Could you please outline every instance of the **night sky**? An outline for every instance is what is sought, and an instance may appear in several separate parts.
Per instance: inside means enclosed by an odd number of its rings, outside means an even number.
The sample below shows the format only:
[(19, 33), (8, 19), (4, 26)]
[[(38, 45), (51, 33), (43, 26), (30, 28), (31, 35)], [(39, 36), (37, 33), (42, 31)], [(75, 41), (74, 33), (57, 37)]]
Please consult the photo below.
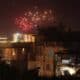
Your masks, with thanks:
[(14, 23), (15, 18), (18, 16), (22, 15), (25, 10), (35, 6), (39, 6), (38, 7), (43, 9), (50, 8), (55, 10), (55, 13), (57, 17), (57, 21), (62, 21), (65, 25), (70, 26), (71, 26), (73, 30), (80, 30), (80, 21), (79, 23), (80, 19), (80, 7), (79, 0), (0, 0), (0, 31), (1, 33), (5, 33), (16, 32), (18, 29)]

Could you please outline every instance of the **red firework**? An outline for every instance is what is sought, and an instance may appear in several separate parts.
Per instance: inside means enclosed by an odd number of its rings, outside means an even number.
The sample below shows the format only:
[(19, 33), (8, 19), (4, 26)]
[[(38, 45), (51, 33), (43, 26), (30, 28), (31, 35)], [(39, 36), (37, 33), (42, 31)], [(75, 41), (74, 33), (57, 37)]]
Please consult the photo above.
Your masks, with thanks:
[(21, 31), (28, 32), (32, 32), (36, 30), (37, 26), (41, 26), (39, 27), (44, 26), (52, 25), (56, 18), (53, 18), (56, 16), (53, 15), (53, 11), (50, 9), (44, 10), (40, 10), (38, 9), (37, 11), (37, 8), (35, 9), (36, 8), (28, 10), (24, 13), (23, 12), (23, 16), (19, 17), (16, 18), (16, 25), (21, 29), (23, 30)]
[(20, 18), (16, 18), (16, 25), (24, 31), (30, 31), (32, 29), (33, 25), (26, 17), (18, 17)]

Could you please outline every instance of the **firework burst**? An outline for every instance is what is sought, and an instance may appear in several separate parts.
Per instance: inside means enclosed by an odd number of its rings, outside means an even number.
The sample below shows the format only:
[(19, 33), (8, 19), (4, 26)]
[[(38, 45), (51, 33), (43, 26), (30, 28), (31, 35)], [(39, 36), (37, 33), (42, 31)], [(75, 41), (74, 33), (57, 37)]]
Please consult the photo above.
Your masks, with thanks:
[(51, 9), (43, 10), (33, 9), (32, 9), (25, 11), (26, 12), (22, 15), (24, 16), (17, 17), (15, 23), (16, 21), (16, 25), (24, 31), (28, 31), (26, 32), (31, 31), (34, 29), (38, 26), (47, 25), (48, 24), (52, 24), (50, 23), (54, 21), (53, 11)]

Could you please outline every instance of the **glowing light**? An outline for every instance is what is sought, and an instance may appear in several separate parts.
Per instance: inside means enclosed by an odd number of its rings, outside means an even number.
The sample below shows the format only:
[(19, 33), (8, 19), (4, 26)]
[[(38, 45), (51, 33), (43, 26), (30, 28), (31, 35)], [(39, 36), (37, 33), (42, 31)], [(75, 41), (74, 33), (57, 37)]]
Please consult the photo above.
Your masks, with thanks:
[(21, 34), (20, 33), (17, 33), (13, 34), (13, 42), (19, 42), (20, 38), (21, 38)]
[(44, 14), (47, 15), (49, 13), (46, 11), (44, 11)]
[(24, 52), (25, 49), (23, 47), (22, 51)]
[(35, 42), (35, 37), (30, 34), (26, 35), (27, 34), (23, 35), (24, 41), (25, 42)]
[(12, 56), (15, 56), (16, 54), (13, 48)]
[(11, 41), (16, 43), (17, 42), (35, 42), (35, 36), (34, 36), (31, 34), (25, 34), (15, 33), (13, 36), (13, 41)]
[(8, 38), (6, 37), (0, 37), (0, 43), (7, 43), (8, 42)]
[(5, 40), (9, 39), (6, 37), (0, 37), (0, 39)]
[(36, 37), (32, 36), (32, 42), (35, 42), (35, 38)]
[(76, 73), (76, 70), (73, 68), (65, 66), (66, 67), (61, 67), (62, 75), (64, 75), (64, 71), (67, 71), (72, 75)]

